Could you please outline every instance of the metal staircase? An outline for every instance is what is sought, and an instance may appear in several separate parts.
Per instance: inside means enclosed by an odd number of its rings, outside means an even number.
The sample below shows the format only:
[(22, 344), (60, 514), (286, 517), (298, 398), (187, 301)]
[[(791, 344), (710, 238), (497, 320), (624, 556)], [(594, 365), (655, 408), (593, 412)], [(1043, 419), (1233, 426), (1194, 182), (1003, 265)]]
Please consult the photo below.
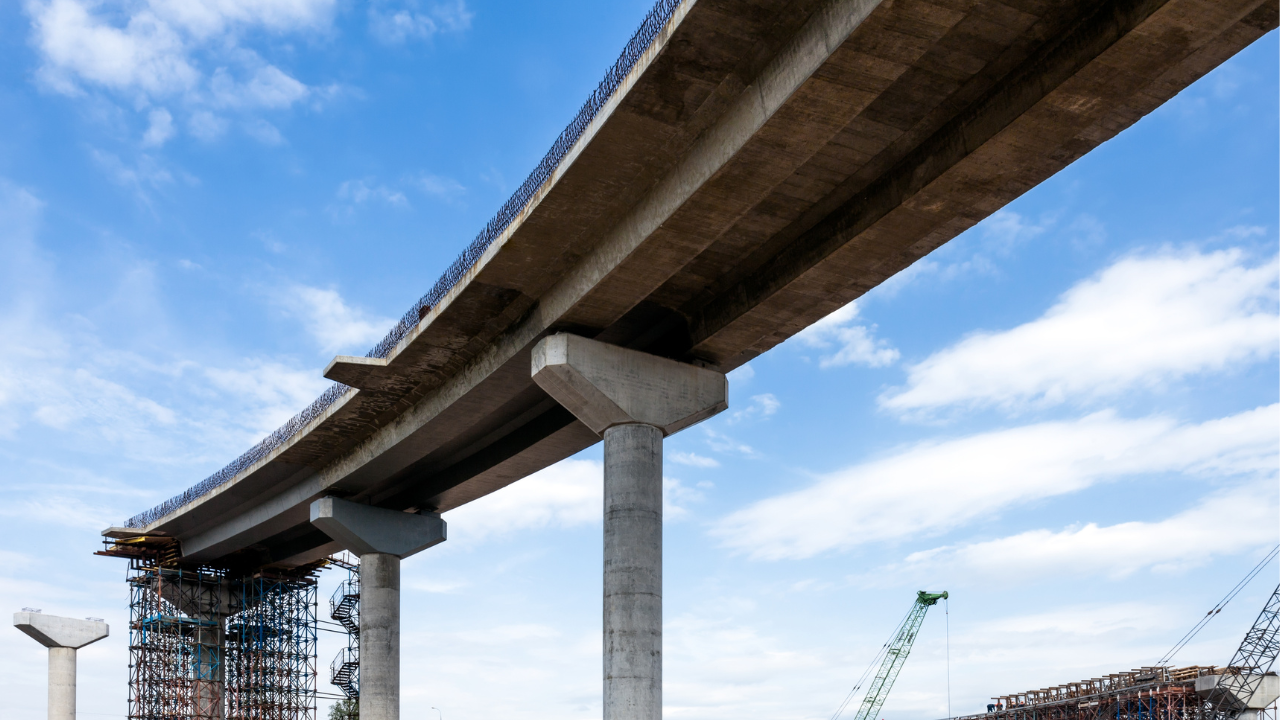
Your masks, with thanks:
[(347, 698), (357, 698), (359, 694), (359, 607), (360, 595), (359, 566), (355, 564), (343, 564), (349, 572), (349, 578), (338, 586), (330, 599), (330, 617), (344, 627), (348, 634), (348, 647), (341, 649), (330, 664), (331, 683), (341, 689)]

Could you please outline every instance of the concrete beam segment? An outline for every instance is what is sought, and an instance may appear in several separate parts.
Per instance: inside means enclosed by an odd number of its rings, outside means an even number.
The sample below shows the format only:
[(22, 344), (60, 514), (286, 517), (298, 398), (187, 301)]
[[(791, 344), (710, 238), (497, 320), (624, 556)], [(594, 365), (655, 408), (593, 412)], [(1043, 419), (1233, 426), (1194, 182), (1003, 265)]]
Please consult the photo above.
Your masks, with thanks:
[[(1195, 691), (1203, 697), (1208, 697), (1218, 690), (1224, 691), (1229, 700), (1238, 707), (1255, 711), (1269, 707), (1280, 695), (1280, 676), (1272, 675), (1265, 675), (1260, 678), (1256, 675), (1249, 676), (1235, 675), (1207, 675), (1196, 678)], [(1249, 696), (1245, 697), (1248, 686), (1254, 682), (1258, 683)]]
[(604, 577), (603, 588), (604, 646), (603, 669), (604, 720), (661, 720), (662, 712), (662, 431), (651, 425), (629, 424), (612, 426), (604, 432)]
[(15, 627), (46, 647), (77, 649), (107, 637), (109, 633), (109, 627), (106, 622), (92, 620), (68, 618), (30, 612), (19, 612), (14, 614), (13, 623)]
[(395, 555), (375, 552), (361, 556), (360, 578), (361, 586), (360, 611), (360, 679), (359, 716), (363, 720), (398, 720), (400, 708), (400, 558)]
[(363, 390), (377, 389), (385, 377), (388, 364), (387, 359), (366, 357), (346, 356), (336, 356), (326, 367), (322, 373), (325, 378), (353, 387)]
[(76, 695), (77, 649), (109, 636), (109, 627), (105, 622), (61, 617), (28, 612), (20, 612), (14, 614), (14, 626), (48, 648), (48, 698), (47, 715), (50, 720), (76, 720)]
[(359, 557), (369, 554), (385, 554), (404, 558), (445, 541), (447, 523), (436, 513), (415, 514), (384, 509), (330, 497), (317, 500), (310, 505), (310, 522)]
[(609, 427), (632, 423), (641, 423), (659, 428), (664, 435), (669, 435), (727, 409), (727, 380), (722, 373), (568, 334), (558, 334), (542, 339), (532, 351), (532, 376), (535, 382), (596, 433), (603, 434)]

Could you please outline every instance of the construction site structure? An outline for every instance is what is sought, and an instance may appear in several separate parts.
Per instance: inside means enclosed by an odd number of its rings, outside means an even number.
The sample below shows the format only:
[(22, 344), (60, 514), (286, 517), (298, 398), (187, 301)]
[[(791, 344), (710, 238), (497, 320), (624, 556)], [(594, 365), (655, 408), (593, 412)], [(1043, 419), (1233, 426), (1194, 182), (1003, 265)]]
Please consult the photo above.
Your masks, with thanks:
[(137, 720), (316, 720), (317, 573), (327, 560), (288, 570), (261, 568), (246, 571), (181, 563), (176, 541), (171, 538), (140, 536), (109, 541), (98, 554), (129, 559), (127, 579), (130, 589), (128, 719)]
[(965, 716), (954, 720), (1258, 720), (1267, 716), (1276, 720), (1274, 704), (1280, 695), (1280, 679), (1272, 669), (1280, 652), (1280, 588), (1279, 584), (1226, 667), (1194, 666), (1173, 669), (1165, 666), (1152, 666), (1047, 688), (994, 697), (987, 713)]
[(345, 557), (339, 558), (331, 558), (332, 563), (347, 570), (348, 576), (335, 590), (330, 599), (330, 617), (347, 631), (348, 645), (341, 649), (330, 664), (330, 682), (339, 688), (347, 698), (355, 699), (359, 697), (359, 637), (360, 569), (358, 561), (353, 561)]
[[(1230, 661), (1230, 667), (1239, 669), (1238, 674), (1222, 674), (1216, 681), (1204, 683), (1196, 688), (1205, 693), (1206, 706), (1214, 713), (1231, 719), (1256, 720), (1258, 710), (1276, 699), (1278, 690), (1276, 676), (1270, 672), (1280, 654), (1280, 585), (1278, 585)], [(1258, 706), (1269, 694), (1270, 700)]]
[[(867, 671), (872, 667), (878, 667), (858, 711), (853, 720), (866, 720), (877, 716), (905, 663), (927, 612), (928, 608), (949, 597), (948, 592), (934, 593), (919, 591), (910, 609), (889, 640), (882, 648)], [(832, 720), (837, 720), (861, 687), (863, 678), (859, 680), (833, 715)]]
[[(1222, 678), (1238, 678), (1250, 674), (1240, 668), (1205, 666), (1171, 667), (1146, 667), (1052, 687), (993, 697), (995, 711), (959, 717), (954, 720), (1206, 720), (1216, 717), (1212, 705), (1205, 702), (1213, 688), (1222, 683)], [(1255, 716), (1274, 703), (1280, 686), (1280, 681), (1274, 673), (1260, 675), (1256, 694), (1250, 697), (1246, 710)]]

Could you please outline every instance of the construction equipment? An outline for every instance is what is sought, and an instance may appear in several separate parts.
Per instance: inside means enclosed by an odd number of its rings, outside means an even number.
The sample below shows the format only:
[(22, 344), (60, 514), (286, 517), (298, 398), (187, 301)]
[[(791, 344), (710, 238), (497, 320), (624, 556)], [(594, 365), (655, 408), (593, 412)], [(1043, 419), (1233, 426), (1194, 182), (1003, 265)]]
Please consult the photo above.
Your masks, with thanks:
[(1260, 710), (1275, 701), (1280, 685), (1275, 675), (1270, 673), (1280, 653), (1280, 585), (1278, 585), (1253, 625), (1245, 636), (1224, 672), (1198, 680), (1196, 689), (1204, 698), (1204, 717), (1219, 720), (1252, 720), (1258, 716)]
[[(911, 650), (928, 608), (949, 597), (948, 592), (934, 593), (919, 591), (916, 600), (888, 643), (884, 645), (867, 672), (879, 662), (879, 667), (870, 685), (854, 720), (868, 720), (875, 717), (884, 703)], [(862, 685), (867, 673), (862, 676), (831, 719), (836, 720)]]

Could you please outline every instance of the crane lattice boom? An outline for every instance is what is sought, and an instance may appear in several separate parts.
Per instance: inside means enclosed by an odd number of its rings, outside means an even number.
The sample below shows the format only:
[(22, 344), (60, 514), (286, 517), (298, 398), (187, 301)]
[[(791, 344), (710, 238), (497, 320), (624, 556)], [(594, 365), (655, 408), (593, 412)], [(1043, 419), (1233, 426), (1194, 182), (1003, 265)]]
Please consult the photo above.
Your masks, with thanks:
[(885, 648), (885, 656), (865, 696), (854, 720), (869, 720), (877, 715), (905, 662), (929, 607), (935, 605), (938, 601), (949, 597), (947, 592), (935, 593), (919, 591), (911, 609)]

